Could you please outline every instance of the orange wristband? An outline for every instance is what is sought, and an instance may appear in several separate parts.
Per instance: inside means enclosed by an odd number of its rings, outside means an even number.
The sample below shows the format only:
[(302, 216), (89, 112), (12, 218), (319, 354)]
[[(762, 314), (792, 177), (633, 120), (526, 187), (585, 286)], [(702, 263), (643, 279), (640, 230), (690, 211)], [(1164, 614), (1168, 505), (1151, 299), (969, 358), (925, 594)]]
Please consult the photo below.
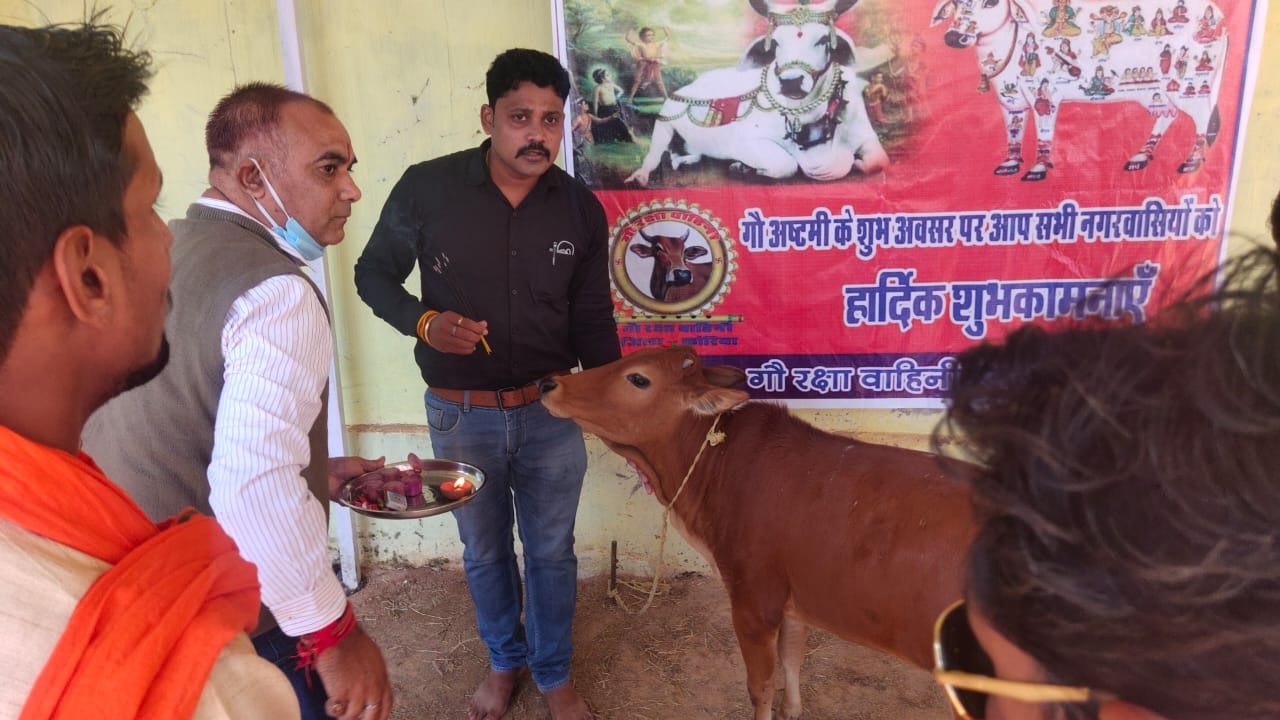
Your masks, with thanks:
[(441, 312), (434, 310), (427, 310), (420, 318), (417, 324), (417, 333), (420, 338), (429, 345), (428, 333), (430, 322), (436, 318)]

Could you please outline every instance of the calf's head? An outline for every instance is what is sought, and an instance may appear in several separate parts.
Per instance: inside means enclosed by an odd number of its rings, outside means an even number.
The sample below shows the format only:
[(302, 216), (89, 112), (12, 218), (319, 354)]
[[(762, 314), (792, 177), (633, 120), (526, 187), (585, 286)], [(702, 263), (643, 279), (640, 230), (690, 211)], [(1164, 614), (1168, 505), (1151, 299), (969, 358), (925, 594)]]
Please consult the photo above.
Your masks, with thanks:
[(668, 441), (688, 419), (724, 412), (746, 401), (749, 394), (729, 387), (745, 382), (745, 372), (730, 366), (704, 367), (692, 347), (678, 345), (642, 350), (600, 367), (544, 380), (541, 384), (543, 404), (553, 416), (573, 419), (586, 431), (596, 435), (611, 446), (647, 447)]

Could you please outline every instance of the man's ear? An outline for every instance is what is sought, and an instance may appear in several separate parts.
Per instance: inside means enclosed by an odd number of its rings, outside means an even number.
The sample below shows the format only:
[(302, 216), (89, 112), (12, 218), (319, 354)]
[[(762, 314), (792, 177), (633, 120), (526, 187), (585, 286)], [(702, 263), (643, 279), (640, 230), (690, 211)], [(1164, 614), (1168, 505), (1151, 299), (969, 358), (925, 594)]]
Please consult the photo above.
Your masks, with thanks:
[[(245, 157), (235, 161), (209, 170), (209, 184), (219, 189), (228, 199), (232, 199), (242, 192), (247, 195), (261, 201), (268, 193), (266, 189), (266, 183), (262, 181), (262, 172), (253, 165), (253, 161)], [(227, 187), (228, 182), (231, 187)]]
[(235, 183), (241, 191), (261, 201), (267, 196), (268, 192), (261, 172), (248, 157), (244, 157), (234, 166), (233, 175)]
[(58, 235), (50, 261), (62, 294), (72, 315), (84, 323), (99, 324), (109, 315), (110, 303), (116, 290), (115, 283), (119, 276), (119, 250), (110, 240), (84, 225), (76, 225), (65, 229)]
[(494, 110), (490, 105), (486, 104), (481, 106), (480, 114), (480, 118), (483, 131), (488, 135), (491, 135), (493, 130)]

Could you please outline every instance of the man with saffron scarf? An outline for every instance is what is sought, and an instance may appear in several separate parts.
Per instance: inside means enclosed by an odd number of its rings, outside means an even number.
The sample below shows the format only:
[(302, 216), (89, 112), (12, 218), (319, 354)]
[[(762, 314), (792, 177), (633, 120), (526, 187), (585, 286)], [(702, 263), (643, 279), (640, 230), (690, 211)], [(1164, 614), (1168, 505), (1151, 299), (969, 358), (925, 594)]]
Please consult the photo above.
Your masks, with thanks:
[(256, 623), (259, 594), (255, 571), (213, 519), (188, 512), (156, 525), (78, 449), (84, 421), (107, 399), (156, 375), (169, 357), (164, 335), (171, 235), (154, 208), (162, 176), (134, 108), (146, 90), (151, 58), (123, 48), (118, 29), (86, 25), (28, 29), (0, 25), (0, 194), (7, 204), (0, 216), (0, 718), (297, 718), (297, 703), (284, 676), (256, 655), (244, 632)]

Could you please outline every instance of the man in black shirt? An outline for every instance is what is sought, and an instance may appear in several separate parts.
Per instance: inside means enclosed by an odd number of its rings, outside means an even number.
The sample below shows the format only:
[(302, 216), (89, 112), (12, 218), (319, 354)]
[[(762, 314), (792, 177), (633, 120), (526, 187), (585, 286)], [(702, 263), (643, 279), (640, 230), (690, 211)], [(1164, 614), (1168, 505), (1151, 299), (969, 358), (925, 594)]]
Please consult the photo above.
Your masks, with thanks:
[[(486, 489), (454, 513), (464, 547), (464, 564), (481, 634), (488, 648), (492, 670), (471, 700), (469, 720), (496, 720), (505, 714), (520, 668), (527, 666), (556, 720), (593, 717), (570, 683), (571, 627), (576, 595), (576, 564), (573, 529), (587, 459), (580, 429), (572, 422), (551, 417), (540, 403), (536, 382), (547, 375), (606, 364), (620, 356), (608, 275), (607, 225), (603, 209), (589, 190), (553, 164), (561, 143), (570, 76), (553, 56), (519, 48), (499, 54), (485, 76), (489, 103), (481, 108), (482, 129), (491, 137), (479, 147), (411, 166), (395, 186), (355, 270), (356, 289), (375, 314), (405, 334), (417, 337), (415, 357), (429, 389), (424, 397), (435, 455), (474, 464), (486, 472)], [(521, 580), (514, 550), (513, 520), (518, 521), (524, 550), (527, 603), (523, 625)], [(402, 287), (416, 263), (422, 276), (419, 298)]]

